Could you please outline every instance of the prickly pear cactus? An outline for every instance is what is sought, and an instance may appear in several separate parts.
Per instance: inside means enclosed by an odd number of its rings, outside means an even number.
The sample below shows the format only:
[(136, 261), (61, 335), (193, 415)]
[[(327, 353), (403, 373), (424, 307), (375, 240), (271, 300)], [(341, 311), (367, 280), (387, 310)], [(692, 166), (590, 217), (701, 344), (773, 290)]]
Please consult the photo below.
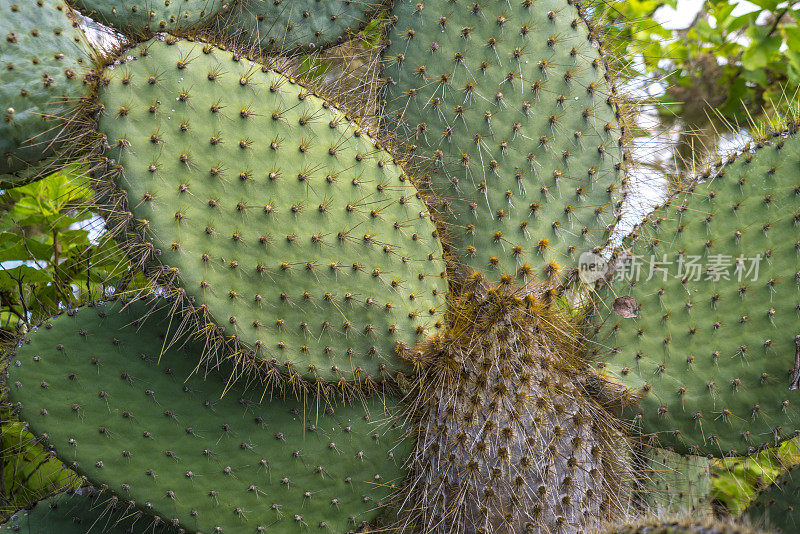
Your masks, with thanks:
[[(0, 35), (4, 38), (0, 50), (0, 63), (4, 66), (0, 78), (0, 111), (2, 118), (0, 125), (0, 187), (22, 185), (38, 175), (29, 168), (48, 157), (54, 156), (61, 142), (65, 140), (65, 125), (80, 99), (86, 92), (84, 77), (91, 63), (82, 32), (65, 4), (56, 0), (21, 1), (1, 0), (0, 5)], [(14, 176), (22, 171), (22, 177)]]
[(382, 2), (374, 0), (244, 0), (234, 4), (218, 22), (221, 31), (239, 40), (255, 44), (266, 51), (292, 52), (298, 49), (312, 50), (333, 43), (342, 43), (349, 32), (357, 30), (369, 20), (367, 13), (376, 10)]
[(151, 533), (156, 534), (178, 534), (180, 530), (160, 520), (144, 513), (108, 494), (100, 492), (94, 488), (90, 487), (69, 493), (63, 493), (35, 503), (32, 508), (16, 511), (0, 528), (5, 532), (18, 532), (24, 534), (84, 534), (88, 532), (99, 532), (111, 534)]
[(753, 500), (743, 514), (756, 524), (762, 524), (767, 528), (779, 533), (787, 533), (796, 532), (800, 526), (800, 471), (800, 466), (795, 466), (776, 478), (773, 483), (768, 486)]
[(659, 514), (691, 514), (695, 517), (710, 513), (710, 491), (711, 469), (710, 461), (704, 456), (683, 456), (665, 449), (650, 449), (646, 454), (649, 469), (646, 473), (644, 495), (649, 507)]
[(343, 113), (286, 76), (204, 43), (170, 39), (150, 41), (127, 53), (135, 58), (109, 71), (99, 99), (103, 109), (98, 128), (108, 141), (108, 174), (100, 179), (100, 187), (122, 188), (121, 203), (107, 215), (131, 223), (120, 237), (137, 261), (156, 258), (151, 270), (190, 299), (198, 311), (198, 332), (245, 344), (251, 366), (278, 366), (311, 379), (362, 381), (383, 378), (399, 369), (395, 353), (400, 345), (412, 345), (437, 330), (446, 292), (442, 254), (435, 227), (409, 178), (385, 151)]
[(164, 350), (171, 322), (166, 308), (154, 312), (142, 301), (126, 306), (118, 302), (63, 314), (34, 331), (17, 352), (9, 369), (10, 397), (34, 433), (49, 443), (60, 459), (97, 485), (168, 523), (192, 531), (249, 531), (268, 526), (285, 529), (311, 527), (343, 532), (375, 519), (382, 502), (403, 479), (402, 461), (409, 450), (402, 425), (392, 423), (390, 398), (373, 398), (350, 404), (332, 404), (321, 398), (308, 403), (274, 398), (260, 405), (262, 392), (244, 393), (231, 375), (197, 369), (199, 352), (193, 345)]
[[(121, 3), (104, 0), (73, 0), (86, 14), (125, 33), (128, 48), (85, 57), (66, 7), (43, 0), (34, 5), (1, 2), (4, 62), (0, 173), (15, 173), (17, 182), (36, 176), (40, 159), (90, 165), (94, 210), (132, 259), (130, 277), (146, 275), (149, 285), (128, 302), (128, 277), (107, 286), (116, 298), (63, 313), (23, 336), (10, 352), (7, 393), (23, 423), (46, 448), (98, 490), (88, 495), (56, 497), (12, 518), (4, 529), (15, 531), (225, 532), (398, 530), (430, 533), (751, 532), (747, 526), (708, 522), (710, 455), (747, 454), (797, 433), (795, 396), (800, 384), (800, 296), (797, 225), (800, 221), (799, 142), (793, 129), (720, 165), (650, 216), (624, 244), (638, 262), (647, 259), (644, 276), (624, 278), (631, 261), (602, 279), (599, 322), (587, 319), (585, 286), (572, 284), (583, 253), (606, 248), (625, 192), (624, 131), (604, 53), (584, 9), (571, 0), (396, 2), (383, 60), (386, 114), (380, 128), (367, 132), (377, 109), (368, 52), (354, 61), (366, 75), (356, 90), (328, 80), (347, 67), (315, 79), (315, 50), (343, 40), (384, 5), (370, 0), (179, 0)], [(758, 501), (783, 525), (794, 516), (774, 492)], [(653, 449), (642, 462), (639, 430), (670, 449)], [(662, 518), (675, 512), (692, 514), (691, 520)], [(76, 102), (74, 136), (68, 110)]]
[(188, 30), (207, 21), (221, 10), (225, 4), (224, 0), (128, 0), (121, 2), (114, 0), (70, 0), (83, 14), (129, 35), (139, 35), (151, 32)]
[(800, 342), (797, 318), (800, 300), (797, 225), (800, 220), (800, 188), (795, 167), (800, 155), (800, 141), (793, 130), (729, 160), (690, 189), (656, 210), (628, 242), (634, 260), (617, 267), (623, 283), (617, 282), (600, 312), (606, 317), (597, 334), (594, 347), (600, 369), (644, 397), (639, 406), (628, 410), (628, 415), (639, 420), (645, 433), (656, 433), (661, 443), (680, 451), (716, 455), (747, 454), (759, 448), (774, 446), (800, 429), (797, 418)]
[(446, 238), (461, 262), (471, 270), (483, 271), (493, 282), (505, 277), (561, 280), (563, 275), (577, 267), (579, 254), (605, 246), (607, 232), (616, 220), (615, 204), (622, 179), (621, 131), (604, 62), (582, 12), (569, 0), (516, 1), (511, 3), (429, 0), (422, 2), (399, 2), (394, 11), (397, 21), (389, 35), (391, 44), (384, 54), (387, 108), (391, 122), (402, 119), (397, 136), (408, 139), (407, 150), (416, 157), (418, 166), (430, 176), (432, 193), (441, 198), (438, 207), (447, 224)]

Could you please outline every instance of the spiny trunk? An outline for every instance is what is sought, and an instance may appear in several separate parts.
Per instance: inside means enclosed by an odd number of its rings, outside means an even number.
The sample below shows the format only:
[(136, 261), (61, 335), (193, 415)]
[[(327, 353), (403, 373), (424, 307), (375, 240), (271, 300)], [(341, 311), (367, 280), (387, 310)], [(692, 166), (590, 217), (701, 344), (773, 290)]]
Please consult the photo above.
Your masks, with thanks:
[(406, 494), (406, 524), (424, 532), (477, 533), (522, 532), (575, 532), (622, 513), (628, 504), (632, 477), (629, 447), (614, 419), (585, 391), (578, 324), (542, 299), (548, 292), (540, 287), (513, 289), (508, 285), (490, 289), (484, 280), (476, 279), (451, 303), (446, 332), (414, 351), (410, 357), (420, 372), (412, 394), (412, 414), (417, 425), (418, 440), (411, 462), (411, 475)]

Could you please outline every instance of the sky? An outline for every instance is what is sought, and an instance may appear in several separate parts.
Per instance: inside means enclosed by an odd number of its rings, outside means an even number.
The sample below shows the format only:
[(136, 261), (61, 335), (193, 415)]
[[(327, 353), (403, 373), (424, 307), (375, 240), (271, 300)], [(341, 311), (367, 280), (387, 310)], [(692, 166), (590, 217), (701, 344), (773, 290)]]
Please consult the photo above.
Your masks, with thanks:
[[(657, 10), (653, 18), (667, 29), (683, 29), (690, 25), (702, 6), (704, 0), (677, 0), (677, 8), (667, 7), (663, 7)], [(732, 12), (732, 16), (736, 16), (744, 14), (757, 9), (757, 6), (746, 0), (740, 0)]]

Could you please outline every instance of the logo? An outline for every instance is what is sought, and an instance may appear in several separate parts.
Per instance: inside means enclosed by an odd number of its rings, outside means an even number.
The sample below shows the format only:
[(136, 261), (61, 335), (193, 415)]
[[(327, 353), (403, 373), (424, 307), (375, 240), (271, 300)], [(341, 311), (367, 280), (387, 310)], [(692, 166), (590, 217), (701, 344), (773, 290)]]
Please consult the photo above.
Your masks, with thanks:
[(591, 252), (584, 252), (579, 256), (578, 263), (578, 274), (581, 281), (588, 284), (591, 284), (602, 278), (607, 274), (609, 267), (608, 261), (603, 257)]

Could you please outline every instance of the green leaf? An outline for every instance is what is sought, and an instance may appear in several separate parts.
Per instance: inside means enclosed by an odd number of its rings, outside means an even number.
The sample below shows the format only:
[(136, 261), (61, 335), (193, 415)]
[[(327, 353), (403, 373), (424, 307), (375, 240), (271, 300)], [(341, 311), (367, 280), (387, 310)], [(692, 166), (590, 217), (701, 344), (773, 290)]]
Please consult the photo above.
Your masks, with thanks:
[(51, 282), (52, 278), (47, 272), (27, 265), (22, 265), (10, 268), (4, 268), (0, 269), (0, 287), (14, 287), (19, 279), (24, 284), (34, 284)]
[(777, 9), (778, 5), (779, 5), (785, 0), (748, 0), (753, 4), (765, 10), (773, 11)]
[[(70, 172), (62, 172), (56, 173), (44, 179), (9, 191), (9, 195), (16, 201), (8, 216), (22, 224), (46, 224), (50, 226), (63, 216), (63, 212), (70, 206), (78, 204), (88, 199), (90, 192), (86, 185), (86, 179), (76, 171)], [(71, 223), (66, 224), (62, 223), (62, 227)]]
[(749, 13), (732, 18), (727, 21), (726, 25), (726, 29), (728, 33), (732, 33), (737, 32), (748, 26), (755, 24), (757, 17), (758, 12), (753, 12)]
[(362, 45), (366, 48), (371, 48), (377, 46), (382, 42), (383, 38), (384, 27), (388, 22), (388, 20), (377, 17), (372, 19), (358, 35), (362, 40)]
[(59, 244), (64, 248), (69, 247), (77, 247), (84, 249), (90, 246), (89, 233), (87, 230), (79, 229), (73, 229), (69, 230), (63, 230), (58, 233)]
[(782, 37), (778, 35), (767, 36), (768, 29), (755, 26), (751, 26), (745, 31), (746, 35), (752, 39), (751, 43), (745, 50), (742, 56), (742, 64), (744, 68), (750, 71), (755, 71), (766, 67), (772, 56), (779, 52), (782, 41)]
[(726, 0), (721, 1), (715, 1), (709, 2), (710, 4), (708, 11), (716, 20), (716, 24), (718, 28), (730, 31), (728, 25), (731, 20), (731, 14), (737, 5), (732, 4)]
[(722, 35), (717, 28), (712, 28), (707, 19), (699, 19), (688, 35), (689, 38), (694, 38), (709, 42), (716, 44), (722, 43)]
[(781, 29), (782, 33), (787, 45), (788, 51), (800, 51), (800, 26), (797, 24), (784, 24)]
[(80, 486), (81, 480), (75, 473), (67, 469), (60, 461), (48, 454), (21, 422), (13, 421), (3, 425), (0, 440), (3, 451), (3, 467), (2, 476), (4, 504), (12, 508), (21, 507), (55, 492)]
[(17, 260), (20, 261), (41, 260), (48, 260), (52, 257), (53, 251), (52, 247), (33, 239), (26, 239), (17, 234), (9, 232), (4, 232), (0, 234), (0, 262)]

